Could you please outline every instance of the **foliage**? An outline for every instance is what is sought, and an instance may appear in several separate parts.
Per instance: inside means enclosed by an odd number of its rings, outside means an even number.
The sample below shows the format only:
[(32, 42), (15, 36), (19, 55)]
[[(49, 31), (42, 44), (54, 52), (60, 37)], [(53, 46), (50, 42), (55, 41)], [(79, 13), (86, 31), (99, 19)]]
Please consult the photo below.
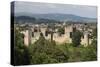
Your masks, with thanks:
[(58, 31), (59, 35), (64, 34), (64, 28), (62, 27), (58, 29)]
[[(63, 44), (59, 46), (66, 54), (67, 52), (67, 54), (69, 58), (68, 57), (68, 62), (74, 62), (87, 61), (93, 61), (97, 60), (97, 53), (96, 46), (95, 48), (92, 44), (86, 47), (82, 46), (74, 47), (73, 44), (69, 44), (65, 43), (67, 44)], [(95, 43), (95, 45), (96, 45), (96, 44)]]
[(82, 54), (82, 59), (80, 60), (85, 61), (90, 61), (97, 60), (97, 28), (94, 28), (91, 36), (92, 36), (92, 43), (86, 47), (82, 50), (80, 51), (82, 51), (81, 56)]
[(23, 34), (19, 33), (21, 32), (17, 30), (15, 30), (15, 35), (14, 39), (15, 43), (14, 48), (14, 65), (25, 65), (30, 64), (30, 55), (27, 47), (25, 45), (24, 47), (23, 40)]
[[(56, 47), (56, 43), (54, 41), (51, 42), (51, 41), (45, 40), (45, 38), (43, 36), (39, 38), (39, 40), (37, 42), (35, 42), (35, 44), (32, 45), (31, 47), (32, 47), (32, 50), (31, 51), (33, 51), (31, 52), (32, 53), (32, 60), (31, 60), (31, 64), (42, 64), (42, 63), (58, 63), (58, 62), (67, 62), (68, 59), (68, 56), (61, 50), (59, 48)], [(32, 46), (33, 46), (33, 47)]]
[(77, 31), (72, 32), (72, 42), (74, 47), (76, 47), (80, 45), (82, 33), (80, 31), (76, 30)]
[(89, 45), (91, 46), (88, 46), (81, 50), (81, 61), (90, 61), (97, 60), (97, 51), (95, 50), (96, 48), (92, 46), (94, 45)]
[(93, 32), (92, 35), (92, 39), (93, 39), (91, 44), (86, 47), (85, 47), (81, 45), (80, 44), (80, 37), (82, 34), (78, 31), (74, 32), (74, 34), (72, 36), (72, 42), (74, 43), (69, 43), (59, 44), (59, 45), (54, 42), (56, 41), (50, 40), (50, 41), (45, 39), (42, 33), (39, 35), (41, 35), (39, 39), (33, 44), (30, 44), (29, 47), (24, 46), (23, 41), (23, 36), (24, 38), (23, 34), (21, 34), (19, 30), (15, 30), (15, 35), (14, 39), (15, 43), (14, 48), (14, 65), (20, 65), (35, 64), (41, 64), (56, 63), (71, 62), (86, 61), (93, 61), (97, 60), (97, 36), (96, 34), (98, 33), (94, 32), (95, 31), (97, 30), (95, 28)]

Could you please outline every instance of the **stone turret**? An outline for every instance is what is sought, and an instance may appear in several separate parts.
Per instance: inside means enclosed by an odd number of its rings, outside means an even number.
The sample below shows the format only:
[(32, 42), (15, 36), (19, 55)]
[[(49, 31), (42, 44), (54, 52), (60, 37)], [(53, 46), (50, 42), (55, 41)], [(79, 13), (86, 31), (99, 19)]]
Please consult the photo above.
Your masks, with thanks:
[(24, 45), (27, 46), (30, 44), (31, 44), (31, 42), (32, 32), (29, 30), (27, 30), (20, 32), (24, 34)]
[(73, 31), (73, 27), (71, 26), (67, 26), (69, 27), (65, 27), (65, 37), (70, 38), (70, 31), (71, 33)]
[(84, 46), (88, 46), (90, 44), (89, 33), (88, 31), (85, 31), (83, 35), (83, 38), (80, 40), (83, 42), (81, 42)]
[(89, 45), (89, 35), (87, 31), (84, 35), (85, 43), (86, 46)]

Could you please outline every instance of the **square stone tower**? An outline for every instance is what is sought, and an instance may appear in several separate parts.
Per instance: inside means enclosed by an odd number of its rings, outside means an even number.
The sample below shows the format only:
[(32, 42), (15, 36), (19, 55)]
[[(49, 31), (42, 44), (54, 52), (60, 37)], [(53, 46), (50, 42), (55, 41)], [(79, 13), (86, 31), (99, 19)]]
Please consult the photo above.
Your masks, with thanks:
[(31, 44), (31, 42), (32, 32), (29, 30), (27, 30), (20, 32), (24, 34), (24, 45), (27, 46), (30, 44)]

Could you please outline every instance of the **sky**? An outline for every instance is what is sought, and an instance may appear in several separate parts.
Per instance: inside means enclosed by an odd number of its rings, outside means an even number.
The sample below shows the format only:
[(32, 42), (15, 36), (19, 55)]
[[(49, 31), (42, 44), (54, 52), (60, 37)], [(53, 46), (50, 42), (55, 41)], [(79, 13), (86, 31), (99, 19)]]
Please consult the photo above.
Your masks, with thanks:
[(16, 1), (15, 4), (15, 13), (17, 14), (18, 13), (22, 13), (22, 12), (26, 13), (39, 14), (44, 14), (53, 13), (68, 14), (72, 14), (77, 15), (82, 17), (97, 18), (97, 7), (95, 6), (79, 5), (75, 5), (65, 4), (61, 4), (47, 3), (32, 2), (30, 2)]

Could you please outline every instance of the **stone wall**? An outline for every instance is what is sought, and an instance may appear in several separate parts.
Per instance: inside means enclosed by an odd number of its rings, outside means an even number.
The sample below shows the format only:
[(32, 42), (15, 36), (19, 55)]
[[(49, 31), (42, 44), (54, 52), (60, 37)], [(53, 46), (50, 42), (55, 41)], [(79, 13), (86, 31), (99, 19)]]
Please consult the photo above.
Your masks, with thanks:
[[(31, 28), (31, 32), (30, 30), (27, 30), (23, 32), (24, 34), (24, 43), (27, 47), (30, 42), (33, 43), (38, 40), (40, 36), (40, 32), (42, 32), (43, 36), (44, 34), (45, 39), (50, 40), (51, 38), (51, 34), (48, 34), (48, 36), (45, 36), (45, 33), (47, 29), (46, 27), (42, 28), (38, 27), (40, 28), (37, 28), (39, 30), (40, 29), (40, 31), (34, 32), (34, 28), (35, 27)], [(54, 32), (53, 35), (53, 40), (54, 40), (58, 43), (72, 43), (72, 40), (70, 36), (70, 33), (73, 32), (73, 25), (72, 25), (65, 27), (65, 34), (62, 34), (60, 37), (57, 32)], [(85, 47), (86, 46), (91, 43), (91, 39), (88, 38), (88, 34), (90, 34), (86, 32), (83, 34), (84, 38), (81, 38), (81, 45), (82, 43)], [(33, 37), (30, 35), (34, 34), (34, 36)], [(56, 30), (57, 30), (57, 29), (56, 28)], [(32, 32), (33, 32), (33, 33), (32, 34)]]

